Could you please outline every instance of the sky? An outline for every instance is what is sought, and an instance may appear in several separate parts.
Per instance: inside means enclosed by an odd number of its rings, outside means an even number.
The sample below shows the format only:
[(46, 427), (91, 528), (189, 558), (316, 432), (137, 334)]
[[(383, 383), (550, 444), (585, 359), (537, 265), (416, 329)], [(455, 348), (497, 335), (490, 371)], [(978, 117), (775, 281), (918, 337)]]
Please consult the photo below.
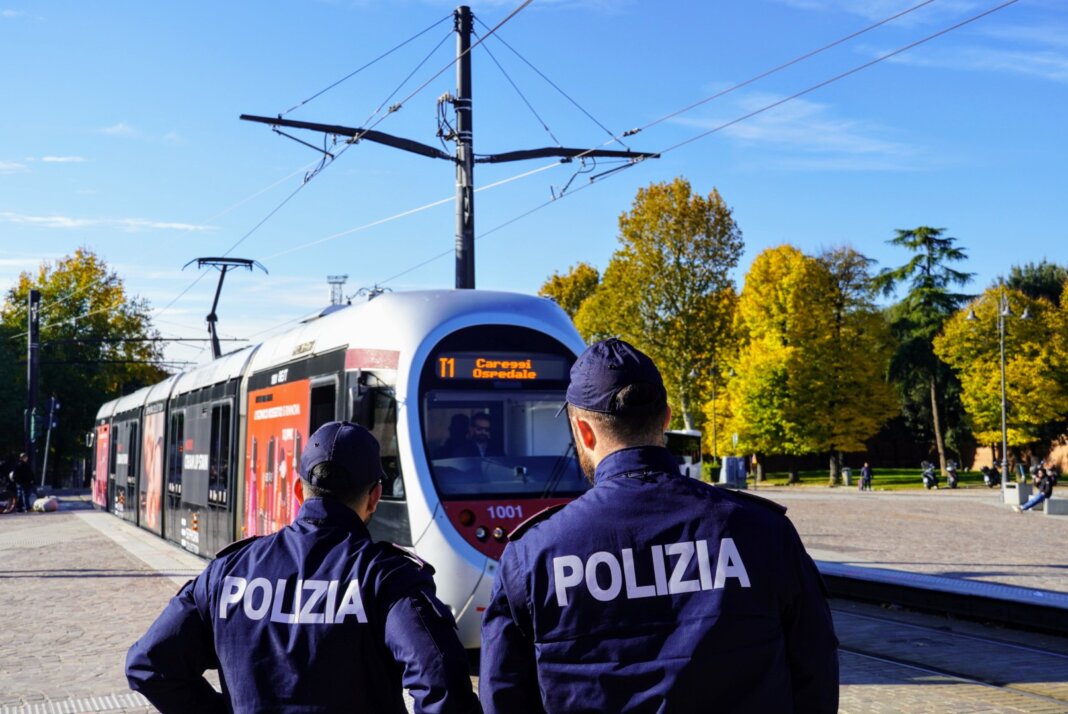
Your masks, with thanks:
[[(886, 243), (898, 229), (939, 226), (966, 251), (975, 293), (1017, 264), (1067, 260), (1068, 5), (1061, 0), (1021, 0), (950, 31), (1005, 0), (533, 0), (472, 2), (480, 45), (473, 50), (474, 146), (482, 154), (549, 146), (622, 148), (663, 154), (627, 168), (602, 160), (595, 165), (540, 160), (475, 166), (476, 287), (534, 294), (547, 278), (583, 260), (603, 270), (618, 246), (618, 216), (629, 209), (639, 188), (683, 176), (703, 195), (718, 189), (744, 236), (745, 252), (734, 276), (740, 289), (748, 266), (762, 250), (788, 242), (809, 253), (848, 244), (887, 268), (905, 263), (910, 255)], [(131, 293), (149, 301), (155, 326), (167, 337), (202, 337), (219, 274), (186, 263), (206, 255), (255, 259), (269, 271), (228, 273), (218, 309), (220, 336), (262, 341), (330, 303), (327, 275), (346, 275), (345, 296), (376, 286), (397, 291), (454, 287), (455, 172), (451, 164), (364, 141), (328, 147), (337, 157), (319, 170), (321, 152), (237, 117), (242, 113), (375, 129), (438, 147), (438, 98), (455, 90), (453, 3), (434, 0), (172, 1), (0, 0), (0, 289), (7, 290), (20, 273), (88, 246), (117, 271)], [(169, 345), (170, 360), (196, 365), (211, 359), (204, 342)], [(764, 74), (900, 13), (904, 15), (771, 74)], [(323, 135), (295, 130), (289, 134), (322, 148)]]

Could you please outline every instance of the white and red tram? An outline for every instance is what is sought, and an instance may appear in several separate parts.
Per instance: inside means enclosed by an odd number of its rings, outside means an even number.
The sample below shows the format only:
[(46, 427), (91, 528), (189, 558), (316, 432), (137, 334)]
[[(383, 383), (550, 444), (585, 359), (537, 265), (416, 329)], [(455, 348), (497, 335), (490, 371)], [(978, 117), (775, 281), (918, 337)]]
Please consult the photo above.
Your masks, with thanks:
[[(570, 366), (585, 346), (569, 318), (553, 301), (533, 296), (473, 290), (385, 293), (365, 303), (329, 310), (285, 333), (101, 406), (95, 426), (94, 503), (207, 558), (235, 538), (272, 532), (292, 521), (297, 509), (292, 490), (303, 445), (319, 425), (338, 418), (362, 423), (377, 436), (387, 477), (383, 499), (370, 527), (374, 537), (408, 547), (435, 566), (440, 598), (454, 609), (465, 646), (478, 647), (481, 614), (488, 601), (497, 561), (510, 529), (543, 507), (572, 499), (588, 487), (576, 461), (566, 419), (553, 417), (564, 400)], [(482, 432), (480, 441), (471, 439), (475, 422)]]

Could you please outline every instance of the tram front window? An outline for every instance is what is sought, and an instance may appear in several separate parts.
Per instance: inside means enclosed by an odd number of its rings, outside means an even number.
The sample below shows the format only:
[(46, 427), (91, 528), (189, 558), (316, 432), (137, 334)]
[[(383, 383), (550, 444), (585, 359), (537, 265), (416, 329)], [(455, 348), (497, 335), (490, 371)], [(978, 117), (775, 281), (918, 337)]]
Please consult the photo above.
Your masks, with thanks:
[(428, 392), (425, 404), (424, 443), (439, 495), (444, 499), (466, 499), (490, 496), (522, 496), (536, 498), (577, 495), (589, 487), (575, 459), (567, 418), (554, 418), (563, 398), (562, 392), (442, 391)]

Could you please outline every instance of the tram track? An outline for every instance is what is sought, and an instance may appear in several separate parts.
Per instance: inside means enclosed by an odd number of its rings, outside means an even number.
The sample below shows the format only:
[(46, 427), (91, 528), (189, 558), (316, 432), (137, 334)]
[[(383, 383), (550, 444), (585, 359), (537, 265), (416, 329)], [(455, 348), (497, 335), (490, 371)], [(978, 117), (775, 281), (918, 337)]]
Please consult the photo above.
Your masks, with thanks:
[[(953, 682), (991, 687), (1015, 694), (1058, 705), (1057, 711), (1068, 711), (1068, 643), (1065, 639), (1017, 630), (999, 630), (997, 637), (982, 633), (986, 626), (971, 622), (934, 620), (935, 616), (902, 611), (896, 615), (881, 613), (872, 606), (839, 603), (832, 607), (841, 653), (879, 662)], [(1032, 637), (1038, 642), (1028, 642)]]
[(840, 654), (845, 654), (912, 671), (939, 678), (952, 682), (988, 688), (1049, 705), (1068, 706), (1068, 698), (1057, 694), (1044, 694), (1006, 682), (994, 682), (971, 676), (943, 668), (929, 666), (843, 646), (839, 648)]

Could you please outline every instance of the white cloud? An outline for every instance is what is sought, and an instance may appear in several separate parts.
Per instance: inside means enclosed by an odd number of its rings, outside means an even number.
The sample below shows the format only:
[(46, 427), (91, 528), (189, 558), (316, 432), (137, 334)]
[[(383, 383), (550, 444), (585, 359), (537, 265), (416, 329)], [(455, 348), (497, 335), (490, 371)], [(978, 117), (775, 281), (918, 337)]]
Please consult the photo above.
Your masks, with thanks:
[(23, 164), (17, 162), (0, 160), (0, 174), (15, 173), (24, 171), (28, 168)]
[(920, 54), (902, 54), (888, 60), (897, 64), (955, 70), (996, 72), (1030, 76), (1062, 83), (1068, 82), (1068, 55), (1051, 49), (1030, 50), (1014, 49), (1002, 49), (974, 46), (957, 48), (950, 51), (936, 50)]
[[(759, 146), (777, 153), (772, 165), (783, 168), (821, 168), (841, 170), (886, 170), (896, 168), (914, 168), (918, 151), (913, 147), (884, 137), (890, 130), (875, 123), (834, 116), (830, 106), (798, 98), (768, 111), (723, 129), (721, 134), (737, 142)], [(779, 96), (753, 93), (740, 101), (739, 114), (746, 114), (779, 101)], [(722, 119), (680, 119), (677, 123), (711, 130), (727, 122)]]
[(136, 218), (85, 218), (62, 216), (36, 216), (6, 212), (0, 212), (0, 221), (12, 223), (50, 228), (66, 229), (94, 227), (110, 227), (119, 228), (129, 232), (138, 232), (144, 230), (173, 230), (187, 232), (214, 231), (214, 226), (209, 226), (172, 222), (154, 221)]
[(131, 126), (123, 122), (120, 122), (116, 124), (102, 129), (99, 132), (112, 136), (133, 136), (139, 134), (137, 130)]
[(0, 17), (7, 19), (12, 19), (20, 17), (25, 16), (24, 12), (9, 9), (5, 9), (0, 12)]
[(83, 157), (77, 156), (43, 156), (40, 161), (47, 163), (83, 163), (87, 160)]
[[(859, 16), (869, 20), (883, 20), (919, 4), (919, 0), (777, 0), (782, 4), (802, 10), (817, 12), (840, 12)], [(941, 16), (964, 13), (974, 10), (981, 4), (975, 0), (944, 0), (917, 9), (917, 11), (901, 18), (897, 21), (911, 23), (931, 19), (931, 13), (937, 13)]]

